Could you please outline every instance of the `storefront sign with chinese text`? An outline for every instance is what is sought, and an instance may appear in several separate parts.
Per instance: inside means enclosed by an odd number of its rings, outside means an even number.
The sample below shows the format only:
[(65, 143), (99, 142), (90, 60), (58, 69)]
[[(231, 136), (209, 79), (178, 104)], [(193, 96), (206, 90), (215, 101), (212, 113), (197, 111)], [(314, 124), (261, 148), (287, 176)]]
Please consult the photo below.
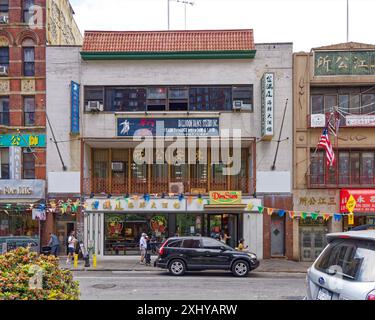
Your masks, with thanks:
[(347, 207), (348, 202), (352, 195), (355, 201), (354, 213), (370, 213), (375, 212), (375, 189), (342, 189), (340, 192), (340, 213), (348, 213), (351, 211)]
[(315, 51), (315, 76), (336, 75), (375, 75), (375, 51)]
[(274, 73), (265, 73), (262, 79), (262, 94), (261, 117), (261, 134), (263, 139), (267, 140), (271, 140), (274, 134)]
[(117, 119), (117, 135), (120, 137), (128, 137), (139, 136), (137, 137), (154, 136), (160, 137), (169, 136), (205, 136), (210, 137), (215, 136), (219, 136), (219, 118), (140, 118), (127, 118), (121, 117)]
[(375, 116), (373, 115), (348, 115), (345, 117), (346, 125), (347, 127), (366, 126), (370, 127), (375, 126)]
[(350, 195), (350, 196), (346, 204), (346, 207), (349, 213), (353, 213), (356, 205), (356, 201), (354, 197), (352, 196), (354, 195)]
[(80, 93), (80, 86), (77, 82), (71, 81), (71, 133), (74, 134), (79, 134), (80, 130), (79, 122), (80, 120), (80, 99), (79, 101)]
[(4, 135), (0, 135), (0, 147), (9, 147), (13, 146), (20, 147), (46, 147), (46, 135), (44, 134), (38, 134), (34, 135), (30, 134), (13, 134), (15, 135), (7, 134), (2, 134)]
[(21, 178), (22, 155), (22, 148), (17, 146), (13, 146), (9, 147), (9, 167), (10, 179), (16, 180), (20, 180)]
[(210, 204), (226, 205), (230, 205), (241, 204), (242, 202), (242, 192), (240, 191), (211, 191), (210, 194)]

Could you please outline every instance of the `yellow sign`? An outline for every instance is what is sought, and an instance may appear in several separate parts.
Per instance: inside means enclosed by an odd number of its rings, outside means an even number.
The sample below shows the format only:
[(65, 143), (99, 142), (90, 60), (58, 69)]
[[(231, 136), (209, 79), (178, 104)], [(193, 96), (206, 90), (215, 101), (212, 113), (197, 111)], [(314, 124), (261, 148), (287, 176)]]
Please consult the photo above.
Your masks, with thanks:
[(348, 224), (350, 225), (354, 225), (354, 214), (349, 214), (348, 217)]
[(240, 191), (211, 191), (210, 194), (210, 204), (230, 205), (241, 204), (242, 202), (242, 192)]
[(350, 196), (346, 204), (346, 208), (348, 209), (349, 213), (353, 213), (354, 209), (356, 205), (356, 201), (354, 197), (352, 196), (354, 195), (350, 195)]

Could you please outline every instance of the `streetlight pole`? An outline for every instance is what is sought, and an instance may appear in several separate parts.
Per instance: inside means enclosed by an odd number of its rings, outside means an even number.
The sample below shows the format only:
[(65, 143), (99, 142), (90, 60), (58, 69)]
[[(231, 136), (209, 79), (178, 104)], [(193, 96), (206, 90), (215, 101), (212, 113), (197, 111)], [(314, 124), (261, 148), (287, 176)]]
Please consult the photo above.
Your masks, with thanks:
[(168, 30), (170, 30), (170, 0), (167, 0), (167, 7), (168, 21)]
[(194, 2), (192, 2), (185, 0), (167, 0), (167, 4), (168, 20), (168, 30), (170, 30), (170, 1), (174, 1), (179, 3), (183, 3), (185, 7), (184, 9), (185, 25), (185, 31), (187, 27), (187, 5), (189, 5), (193, 6), (194, 4)]

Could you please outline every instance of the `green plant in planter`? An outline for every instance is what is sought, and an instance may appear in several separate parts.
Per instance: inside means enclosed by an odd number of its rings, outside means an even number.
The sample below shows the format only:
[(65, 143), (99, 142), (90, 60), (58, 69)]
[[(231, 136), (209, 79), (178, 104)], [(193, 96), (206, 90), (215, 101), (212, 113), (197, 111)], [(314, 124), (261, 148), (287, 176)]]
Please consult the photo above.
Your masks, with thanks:
[(35, 253), (30, 252), (28, 248), (19, 248), (0, 256), (0, 300), (79, 300), (79, 287), (78, 282), (74, 281), (72, 273), (68, 270), (61, 270), (58, 265), (58, 260), (53, 256), (39, 256)]

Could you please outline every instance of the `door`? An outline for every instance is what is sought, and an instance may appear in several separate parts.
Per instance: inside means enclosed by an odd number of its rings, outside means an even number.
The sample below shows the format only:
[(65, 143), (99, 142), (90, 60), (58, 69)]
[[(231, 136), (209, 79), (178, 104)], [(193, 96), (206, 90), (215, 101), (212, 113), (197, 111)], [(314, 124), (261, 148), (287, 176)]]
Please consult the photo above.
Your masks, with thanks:
[(285, 256), (285, 218), (283, 217), (276, 216), (272, 216), (271, 221), (271, 256)]
[(300, 227), (300, 252), (301, 250), (300, 256), (301, 261), (305, 261), (309, 262), (311, 261), (315, 261), (320, 254), (326, 246), (326, 228), (323, 226), (313, 226), (307, 227)]
[(203, 260), (205, 265), (212, 267), (223, 269), (229, 268), (232, 257), (230, 251), (221, 250), (221, 248), (224, 244), (214, 239), (207, 238), (203, 238), (202, 243), (203, 250), (204, 252), (204, 256)]
[(62, 221), (58, 221), (56, 229), (57, 229), (57, 236), (59, 240), (60, 244), (60, 250), (59, 254), (62, 255), (68, 255), (67, 240), (71, 232), (75, 230), (75, 223), (71, 222)]
[(201, 267), (204, 262), (204, 250), (201, 245), (201, 241), (198, 239), (189, 239), (189, 238), (184, 240), (180, 249), (181, 254), (184, 256), (187, 262), (188, 266), (188, 268), (197, 268)]

